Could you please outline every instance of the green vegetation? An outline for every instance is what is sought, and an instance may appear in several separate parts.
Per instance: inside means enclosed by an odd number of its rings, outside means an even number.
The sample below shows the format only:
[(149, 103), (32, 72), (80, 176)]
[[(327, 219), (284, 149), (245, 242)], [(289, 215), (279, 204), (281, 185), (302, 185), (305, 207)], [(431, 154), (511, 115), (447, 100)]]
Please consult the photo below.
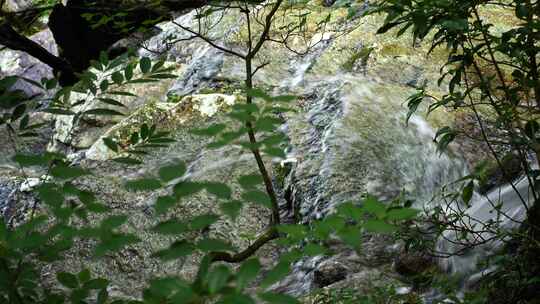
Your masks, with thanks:
[[(512, 293), (515, 298), (511, 299), (506, 298), (505, 303), (529, 303), (535, 296), (524, 291), (533, 287), (539, 274), (538, 262), (529, 258), (540, 251), (540, 208), (537, 191), (538, 177), (538, 115), (540, 92), (537, 33), (538, 3), (530, 1), (416, 1), (381, 1), (370, 13), (386, 13), (385, 23), (379, 30), (380, 34), (395, 29), (398, 37), (408, 31), (413, 33), (413, 42), (426, 39), (431, 45), (431, 50), (445, 45), (449, 52), (446, 63), (441, 68), (441, 76), (437, 84), (446, 86), (447, 93), (440, 98), (433, 96), (427, 88), (423, 87), (408, 99), (409, 116), (416, 112), (420, 104), (429, 102), (428, 114), (440, 108), (457, 109), (470, 113), (474, 119), (478, 135), (468, 134), (467, 130), (446, 126), (439, 129), (435, 137), (440, 150), (446, 150), (450, 143), (461, 137), (474, 137), (485, 144), (498, 168), (479, 166), (479, 171), (463, 178), (462, 194), (448, 197), (449, 205), (462, 202), (467, 206), (471, 200), (476, 179), (485, 189), (486, 171), (499, 171), (503, 181), (512, 185), (514, 191), (518, 191), (512, 180), (521, 174), (525, 175), (532, 191), (527, 191), (531, 197), (523, 196), (519, 197), (526, 211), (526, 220), (518, 225), (519, 229), (512, 230), (500, 229), (503, 221), (489, 222), (478, 221), (480, 228), (460, 223), (476, 221), (474, 216), (462, 211), (455, 211), (456, 221), (441, 220), (442, 210), (448, 207), (436, 208), (430, 220), (441, 234), (449, 228), (460, 235), (456, 241), (466, 248), (474, 248), (484, 242), (484, 238), (474, 238), (480, 233), (489, 233), (497, 240), (507, 244), (519, 244), (519, 256), (523, 257), (519, 264), (527, 265), (528, 269), (520, 273), (519, 282), (528, 281), (518, 286), (507, 286), (502, 290), (522, 290), (521, 294)], [(513, 14), (504, 16), (512, 20), (507, 27), (497, 28), (489, 21), (495, 17), (491, 13), (495, 7)], [(489, 303), (498, 302), (498, 290), (489, 296)], [(504, 216), (509, 216), (500, 205), (494, 208)], [(529, 161), (530, 155), (536, 155), (536, 160)], [(455, 255), (455, 252), (444, 252), (439, 254)]]
[[(421, 291), (433, 287), (454, 303), (536, 303), (540, 272), (540, 206), (538, 194), (540, 147), (540, 90), (538, 58), (539, 3), (525, 0), (501, 1), (429, 0), (381, 0), (370, 4), (367, 14), (386, 14), (378, 34), (391, 32), (399, 36), (412, 32), (412, 44), (425, 40), (431, 44), (431, 52), (446, 46), (447, 55), (438, 84), (446, 92), (441, 97), (424, 82), (408, 100), (407, 122), (427, 103), (428, 114), (443, 109), (473, 116), (475, 133), (454, 125), (442, 126), (434, 137), (440, 154), (464, 138), (484, 144), (491, 157), (478, 165), (472, 173), (450, 185), (434, 198), (442, 203), (422, 213), (403, 195), (386, 204), (368, 193), (361, 200), (342, 202), (328, 216), (303, 224), (296, 209), (292, 220), (283, 218), (279, 203), (288, 199), (282, 191), (292, 171), (288, 163), (281, 164), (289, 140), (280, 128), (288, 114), (296, 111), (297, 96), (280, 94), (276, 88), (258, 84), (256, 76), (274, 61), (283, 64), (282, 58), (269, 58), (272, 45), (279, 44), (293, 53), (308, 54), (326, 35), (330, 26), (358, 16), (359, 3), (339, 0), (334, 9), (341, 10), (337, 19), (330, 10), (299, 2), (277, 0), (269, 2), (225, 2), (208, 4), (190, 3), (197, 11), (195, 28), (172, 22), (190, 38), (166, 37), (167, 46), (197, 38), (241, 63), (242, 85), (225, 80), (210, 89), (201, 88), (193, 95), (167, 95), (167, 104), (154, 100), (132, 112), (125, 101), (138, 98), (128, 87), (149, 85), (176, 78), (176, 67), (167, 65), (164, 56), (138, 56), (131, 50), (119, 56), (104, 51), (80, 74), (65, 57), (54, 56), (37, 47), (32, 49), (52, 61), (59, 78), (36, 81), (11, 75), (0, 79), (0, 127), (5, 129), (18, 171), (26, 180), (28, 171), (41, 175), (30, 189), (37, 200), (16, 224), (0, 219), (0, 302), (12, 304), (41, 303), (105, 304), (302, 303), (422, 303)], [(269, 288), (290, 274), (294, 264), (312, 257), (334, 255), (332, 244), (340, 243), (360, 256), (366, 237), (385, 235), (404, 243), (405, 265), (394, 266), (416, 290), (402, 295), (391, 281), (386, 286), (370, 285), (368, 293), (349, 287), (327, 287), (301, 299), (274, 291)], [(119, 169), (139, 168), (142, 173), (123, 181), (124, 190), (134, 194), (151, 193), (156, 201), (146, 210), (151, 220), (139, 224), (143, 231), (134, 231), (129, 212), (102, 202), (97, 191), (88, 188), (85, 182), (95, 174), (97, 167), (59, 152), (29, 153), (27, 147), (48, 126), (35, 117), (52, 115), (66, 124), (65, 137), (71, 141), (75, 129), (88, 122), (111, 121), (127, 115), (131, 118), (98, 139)], [(205, 98), (208, 124), (188, 130), (190, 136), (202, 138), (206, 148), (219, 159), (224, 152), (251, 156), (250, 170), (232, 181), (193, 176), (189, 164), (177, 158), (153, 163), (150, 169), (145, 162), (178, 142), (170, 130), (187, 124), (172, 124), (175, 119), (187, 121), (195, 106), (192, 101)], [(151, 258), (161, 265), (195, 265), (185, 277), (166, 273), (149, 278), (138, 294), (129, 297), (113, 293), (114, 280), (91, 272), (90, 267), (76, 272), (61, 268), (70, 255), (81, 255), (97, 263), (114, 260), (142, 241), (140, 232), (159, 240)], [(491, 241), (503, 243), (502, 251), (482, 262), (493, 272), (468, 292), (458, 293), (459, 283), (436, 270), (432, 257), (452, 257), (463, 252), (440, 252), (436, 244), (449, 231), (457, 232), (453, 242), (469, 252)], [(504, 227), (502, 219), (512, 218), (498, 201), (492, 203), (500, 219), (484, 221), (467, 212), (476, 191), (482, 193), (507, 182), (518, 192), (514, 180), (521, 175), (527, 179), (530, 197), (519, 197), (527, 213), (511, 230)], [(96, 3), (97, 13), (83, 14), (92, 29), (104, 28), (112, 21), (122, 34), (149, 28), (166, 17), (159, 15), (124, 23), (119, 20), (140, 9), (102, 13)], [(387, 129), (394, 124), (376, 123), (375, 115), (369, 126), (382, 125), (379, 131), (354, 134), (373, 139), (374, 154), (345, 164), (343, 170), (356, 170), (358, 162), (391, 156), (379, 139), (402, 140)], [(243, 209), (254, 208), (263, 219), (259, 231), (239, 232), (234, 240), (211, 230), (221, 223), (239, 223)], [(32, 53), (27, 40), (21, 39), (8, 21), (21, 19), (16, 15), (1, 12), (0, 42), (8, 41), (7, 47)], [(355, 50), (338, 68), (351, 73), (359, 64), (364, 70), (378, 48), (372, 45)], [(211, 35), (216, 26), (230, 26), (227, 14), (235, 11), (245, 22), (226, 44)], [(185, 215), (177, 211), (192, 207), (185, 202), (200, 200), (201, 194), (211, 199), (213, 207)], [(391, 42), (378, 50), (385, 56), (397, 56), (411, 51)], [(279, 252), (270, 263), (260, 258), (259, 251), (273, 245)], [(28, 84), (42, 93), (30, 97), (16, 88), (16, 82)], [(44, 16), (56, 1), (34, 1)], [(387, 184), (397, 183), (391, 171), (380, 172)], [(499, 17), (511, 22), (497, 28), (490, 20)], [(501, 17), (493, 13), (494, 6), (512, 13)], [(209, 120), (218, 109), (224, 118)], [(348, 111), (365, 111), (369, 108), (349, 107)], [(367, 121), (342, 121), (346, 124), (363, 124)], [(44, 268), (52, 281), (42, 280)], [(382, 111), (395, 111), (394, 107), (377, 107)], [(187, 117), (176, 117), (173, 107)], [(234, 165), (225, 164), (233, 177)], [(131, 1), (120, 1), (129, 8)], [(221, 14), (216, 23), (213, 14)]]

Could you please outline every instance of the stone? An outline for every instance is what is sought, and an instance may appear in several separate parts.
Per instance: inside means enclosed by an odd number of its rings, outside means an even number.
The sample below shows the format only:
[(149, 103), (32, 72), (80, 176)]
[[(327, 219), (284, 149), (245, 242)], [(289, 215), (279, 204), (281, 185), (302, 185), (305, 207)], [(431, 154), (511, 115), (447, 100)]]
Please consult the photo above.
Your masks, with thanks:
[(40, 178), (28, 178), (23, 182), (22, 182), (19, 188), (19, 191), (24, 192), (30, 192), (34, 189), (42, 183), (40, 182), (42, 182)]
[(348, 269), (340, 263), (336, 261), (332, 261), (321, 265), (315, 270), (314, 275), (314, 284), (319, 288), (327, 286), (342, 280), (346, 278)]
[(139, 126), (144, 123), (151, 125), (158, 120), (162, 128), (172, 130), (195, 118), (203, 119), (212, 117), (220, 110), (233, 105), (236, 101), (236, 97), (232, 95), (216, 94), (199, 94), (184, 97), (178, 104), (160, 102), (146, 105), (135, 112), (111, 128), (97, 140), (95, 142), (86, 153), (86, 158), (94, 160), (107, 160), (118, 156), (118, 154), (108, 148), (104, 143), (102, 139), (106, 137), (117, 137), (121, 134), (127, 134), (131, 128)]
[[(24, 52), (10, 50), (9, 48), (4, 50), (0, 51), (0, 77), (10, 76), (14, 75), (30, 79), (34, 81), (40, 82), (42, 78), (53, 78), (53, 72), (51, 68), (37, 59)], [(57, 47), (51, 32), (47, 28), (29, 37), (32, 40), (38, 43), (53, 55), (57, 55), (58, 53)], [(32, 84), (22, 80), (19, 80), (12, 88), (24, 91), (27, 95), (32, 96), (38, 94), (43, 93), (42, 89), (38, 88)]]
[(433, 258), (424, 253), (418, 252), (401, 252), (395, 259), (394, 263), (394, 267), (397, 273), (406, 276), (411, 276), (420, 275), (436, 266)]
[(8, 0), (3, 4), (2, 9), (6, 12), (18, 12), (31, 7), (32, 5), (32, 1), (30, 0)]

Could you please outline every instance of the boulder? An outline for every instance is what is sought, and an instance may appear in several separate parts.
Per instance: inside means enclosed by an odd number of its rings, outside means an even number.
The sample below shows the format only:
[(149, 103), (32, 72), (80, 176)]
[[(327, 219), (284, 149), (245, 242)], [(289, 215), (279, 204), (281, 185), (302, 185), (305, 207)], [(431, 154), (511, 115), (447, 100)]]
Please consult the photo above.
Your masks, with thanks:
[(321, 288), (332, 284), (345, 279), (347, 277), (347, 273), (348, 269), (344, 265), (339, 262), (335, 261), (330, 261), (319, 266), (314, 273), (314, 284), (319, 288)]
[(433, 258), (423, 253), (417, 252), (401, 252), (396, 258), (394, 263), (394, 267), (397, 273), (407, 276), (412, 276), (419, 275), (432, 268), (436, 266)]
[(32, 6), (32, 1), (30, 0), (8, 0), (3, 4), (2, 9), (6, 12), (18, 12), (28, 8)]
[[(14, 75), (30, 79), (34, 81), (40, 82), (42, 78), (53, 78), (53, 72), (51, 68), (37, 59), (24, 52), (10, 50), (9, 48), (4, 50), (0, 51), (0, 77), (10, 76)], [(39, 44), (52, 54), (57, 56), (58, 52), (57, 47), (51, 32), (47, 29), (28, 37)], [(13, 89), (19, 89), (31, 96), (36, 94), (43, 93), (43, 91), (35, 86), (23, 80), (19, 80), (14, 86)]]
[(151, 125), (159, 121), (160, 127), (164, 130), (173, 130), (196, 118), (201, 119), (213, 117), (218, 111), (234, 104), (237, 98), (233, 95), (215, 94), (198, 94), (184, 97), (181, 101), (175, 104), (163, 102), (151, 103), (145, 105), (123, 120), (111, 128), (100, 137), (95, 142), (86, 153), (86, 158), (94, 160), (107, 160), (119, 156), (115, 152), (107, 148), (102, 139), (108, 137), (113, 137), (120, 141), (126, 140), (123, 137), (127, 136), (137, 128), (144, 123)]

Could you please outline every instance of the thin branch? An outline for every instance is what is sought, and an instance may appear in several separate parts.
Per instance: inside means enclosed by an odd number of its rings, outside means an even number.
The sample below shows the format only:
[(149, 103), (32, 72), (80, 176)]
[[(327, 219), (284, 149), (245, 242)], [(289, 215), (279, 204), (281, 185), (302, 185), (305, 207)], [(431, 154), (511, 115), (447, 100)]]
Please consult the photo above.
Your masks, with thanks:
[(226, 48), (215, 43), (210, 39), (195, 31), (189, 28), (182, 25), (175, 21), (172, 21), (172, 23), (184, 30), (190, 33), (209, 44), (213, 47), (217, 49), (227, 53), (238, 57), (244, 59), (246, 58), (246, 55), (244, 55), (235, 51)]
[(214, 252), (210, 253), (210, 258), (212, 262), (217, 262), (219, 261), (233, 263), (237, 263), (241, 262), (250, 257), (259, 249), (263, 246), (270, 241), (275, 239), (279, 237), (279, 233), (275, 227), (271, 227), (265, 232), (257, 238), (255, 242), (241, 252), (235, 254), (231, 254), (227, 252)]

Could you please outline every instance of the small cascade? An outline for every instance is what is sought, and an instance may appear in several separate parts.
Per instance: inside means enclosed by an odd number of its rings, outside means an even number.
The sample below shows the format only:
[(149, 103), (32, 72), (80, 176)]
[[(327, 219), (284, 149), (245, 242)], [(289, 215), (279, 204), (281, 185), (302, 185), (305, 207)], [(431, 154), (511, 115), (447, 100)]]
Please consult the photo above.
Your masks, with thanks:
[[(406, 109), (400, 102), (406, 98), (407, 92), (373, 83), (366, 79), (343, 75), (318, 82), (310, 81), (312, 87), (307, 87), (308, 104), (305, 115), (289, 122), (288, 130), (303, 129), (299, 138), (291, 134), (294, 147), (292, 154), (296, 160), (289, 186), (294, 206), (304, 223), (323, 218), (333, 211), (341, 203), (347, 201), (360, 201), (363, 194), (369, 193), (383, 200), (390, 200), (403, 192), (419, 206), (430, 200), (439, 188), (458, 179), (466, 174), (466, 167), (463, 161), (438, 152), (433, 140), (435, 133), (428, 123), (419, 116), (413, 116), (407, 127), (405, 123)], [(293, 274), (275, 286), (275, 290), (297, 295), (305, 294), (316, 287), (313, 278), (317, 270), (328, 258), (317, 257), (298, 262), (294, 267)], [(381, 239), (376, 246), (392, 249), (392, 244)]]
[(284, 79), (281, 85), (282, 88), (286, 88), (293, 89), (303, 85), (304, 80), (306, 75), (309, 71), (311, 67), (315, 64), (320, 55), (331, 45), (332, 40), (329, 38), (321, 37), (314, 47), (312, 48), (310, 52), (303, 56), (298, 57), (292, 63), (292, 65), (289, 71), (292, 75), (288, 78)]
[[(493, 223), (497, 229), (508, 230), (519, 228), (520, 224), (525, 220), (527, 209), (533, 200), (528, 179), (523, 177), (511, 184), (507, 184), (497, 188), (482, 196), (478, 194), (474, 195), (469, 208), (464, 211), (465, 217), (462, 225), (468, 227), (475, 232), (470, 234), (466, 240), (459, 239), (456, 230), (449, 230), (444, 232), (443, 237), (439, 239), (436, 245), (436, 251), (451, 254), (449, 258), (440, 259), (439, 263), (442, 268), (449, 273), (463, 277), (464, 286), (470, 285), (492, 270), (477, 267), (480, 261), (502, 249), (503, 241), (498, 238), (494, 238), (493, 229), (486, 229), (482, 223)], [(483, 243), (469, 250), (465, 244), (470, 240)]]

